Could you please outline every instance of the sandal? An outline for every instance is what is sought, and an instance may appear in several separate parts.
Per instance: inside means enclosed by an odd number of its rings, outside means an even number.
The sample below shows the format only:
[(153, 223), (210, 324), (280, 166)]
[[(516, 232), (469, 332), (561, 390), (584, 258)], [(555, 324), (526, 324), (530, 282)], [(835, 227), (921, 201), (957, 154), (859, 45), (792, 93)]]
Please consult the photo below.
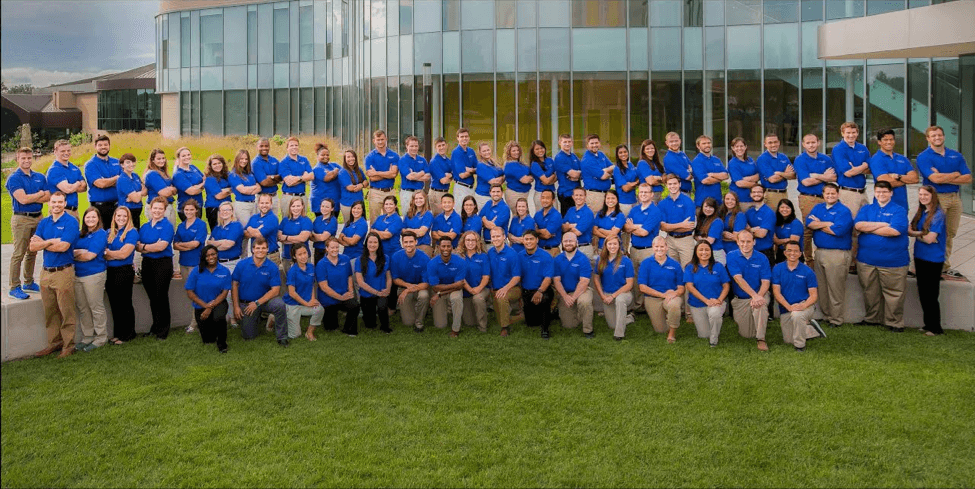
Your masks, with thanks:
[(672, 337), (668, 337), (667, 339), (667, 343), (670, 344), (674, 344), (676, 340), (676, 339)]
[(109, 344), (114, 345), (121, 345), (125, 344), (125, 341), (123, 341), (117, 338), (118, 337), (114, 337), (109, 340), (108, 341)]
[(313, 342), (313, 341), (317, 341), (317, 339), (315, 336), (306, 333), (305, 336), (307, 340)]

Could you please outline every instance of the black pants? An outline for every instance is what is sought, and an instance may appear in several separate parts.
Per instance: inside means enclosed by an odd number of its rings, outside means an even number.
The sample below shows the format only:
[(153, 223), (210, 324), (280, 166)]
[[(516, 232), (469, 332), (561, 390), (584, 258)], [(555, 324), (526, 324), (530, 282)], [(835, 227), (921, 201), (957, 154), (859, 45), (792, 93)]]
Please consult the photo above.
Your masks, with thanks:
[(97, 209), (101, 217), (103, 227), (106, 231), (109, 229), (111, 224), (114, 213), (117, 207), (117, 202), (95, 202), (90, 204)]
[(936, 334), (943, 334), (941, 322), (940, 304), (939, 300), (943, 263), (937, 263), (924, 260), (914, 257), (917, 285), (923, 316), (924, 329)]
[(206, 319), (201, 318), (204, 309), (198, 309), (194, 308), (195, 317), (203, 344), (209, 344), (216, 343), (218, 350), (222, 351), (227, 349), (227, 328), (226, 317), (228, 309), (227, 302), (223, 301), (213, 308)]
[[(209, 229), (212, 230), (217, 226), (218, 222), (218, 207), (206, 207), (205, 212), (206, 218), (209, 225)], [(246, 222), (242, 224), (246, 226)]]
[(548, 330), (551, 320), (551, 305), (554, 295), (553, 287), (551, 287), (543, 293), (542, 301), (537, 305), (532, 302), (532, 298), (538, 290), (522, 290), (522, 300), (526, 324), (529, 326), (541, 326), (543, 330)]
[(566, 197), (559, 195), (558, 200), (560, 204), (561, 209), (560, 210), (563, 217), (565, 217), (567, 211), (575, 206), (574, 200), (571, 195)]
[(114, 328), (114, 337), (122, 341), (130, 341), (136, 337), (134, 321), (135, 319), (132, 294), (135, 271), (131, 265), (120, 266), (107, 268), (106, 289), (113, 318)]
[(362, 309), (364, 326), (370, 329), (376, 329), (376, 317), (378, 314), (379, 320), (380, 330), (387, 332), (391, 331), (389, 324), (389, 316), (387, 306), (387, 297), (380, 297), (375, 296), (371, 297), (361, 297), (360, 301)]
[(324, 249), (318, 248), (314, 248), (314, 262), (317, 266), (317, 263), (321, 260), (325, 258), (326, 254), (326, 250)]
[(165, 339), (169, 334), (171, 319), (171, 315), (169, 299), (169, 289), (173, 274), (172, 257), (148, 258), (144, 257), (142, 265), (142, 282), (149, 300), (152, 317), (152, 324), (149, 332), (161, 339)]
[(342, 330), (343, 333), (353, 335), (357, 334), (358, 326), (358, 318), (360, 307), (357, 301), (353, 300), (342, 302), (324, 308), (324, 316), (323, 321), (324, 329), (329, 330), (333, 330), (337, 328), (339, 323), (338, 318), (339, 311), (345, 312), (346, 316)]
[(129, 210), (131, 214), (131, 221), (137, 229), (141, 226), (141, 215), (143, 210), (142, 206), (135, 208), (130, 208)]

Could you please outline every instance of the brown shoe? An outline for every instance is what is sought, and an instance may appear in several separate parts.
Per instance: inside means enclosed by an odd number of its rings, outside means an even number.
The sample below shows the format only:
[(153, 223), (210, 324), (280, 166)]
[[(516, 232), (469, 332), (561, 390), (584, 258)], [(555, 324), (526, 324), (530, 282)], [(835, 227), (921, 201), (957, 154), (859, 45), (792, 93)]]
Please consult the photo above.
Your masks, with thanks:
[(74, 348), (63, 348), (58, 356), (59, 359), (67, 357), (71, 355), (75, 352)]
[(758, 349), (761, 351), (768, 351), (768, 347), (766, 342), (763, 340), (758, 340), (757, 345)]
[(450, 331), (449, 336), (451, 338), (455, 338), (459, 337), (459, 333), (455, 331)]
[(509, 336), (509, 331), (508, 327), (504, 327), (501, 331), (500, 336), (505, 337)]
[(35, 357), (41, 357), (49, 355), (58, 351), (62, 349), (62, 344), (55, 344), (57, 345), (50, 346), (40, 351), (39, 351), (34, 354)]

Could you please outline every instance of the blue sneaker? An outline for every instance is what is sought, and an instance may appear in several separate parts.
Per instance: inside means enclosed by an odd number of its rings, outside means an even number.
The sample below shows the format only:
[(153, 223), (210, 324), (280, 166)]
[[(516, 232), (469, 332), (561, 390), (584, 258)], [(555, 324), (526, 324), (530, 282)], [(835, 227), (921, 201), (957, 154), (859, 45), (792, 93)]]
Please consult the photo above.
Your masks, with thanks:
[(9, 296), (13, 298), (21, 300), (25, 300), (29, 299), (29, 295), (22, 290), (20, 286), (14, 288), (9, 291)]
[(32, 283), (22, 285), (21, 288), (24, 292), (31, 293), (40, 293), (39, 285), (35, 282), (30, 282)]

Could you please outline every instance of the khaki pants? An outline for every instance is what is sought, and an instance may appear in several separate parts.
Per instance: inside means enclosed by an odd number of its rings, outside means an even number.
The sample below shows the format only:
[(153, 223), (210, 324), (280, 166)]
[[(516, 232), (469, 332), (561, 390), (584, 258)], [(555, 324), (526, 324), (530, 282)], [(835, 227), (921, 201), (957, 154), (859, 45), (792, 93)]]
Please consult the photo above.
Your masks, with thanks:
[(286, 304), (288, 328), (288, 337), (292, 339), (297, 338), (301, 333), (301, 326), (300, 324), (302, 316), (310, 316), (309, 327), (316, 327), (322, 325), (324, 314), (324, 308), (320, 305), (314, 307), (310, 307), (301, 305), (294, 305)]
[(491, 292), (494, 303), (494, 309), (498, 319), (498, 323), (502, 328), (511, 326), (511, 302), (520, 300), (522, 291), (520, 286), (516, 286), (511, 288), (504, 299), (497, 299), (494, 294), (498, 291)]
[[(783, 200), (788, 199), (788, 192), (780, 192), (766, 191), (764, 199), (766, 204), (778, 214), (778, 206), (782, 199)], [(757, 205), (753, 202), (741, 202), (740, 205), (742, 212), (746, 212), (749, 209)], [(805, 219), (805, 213), (802, 218)]]
[(718, 344), (724, 313), (728, 304), (722, 302), (721, 306), (711, 307), (690, 307), (691, 312), (697, 332), (698, 338), (707, 338), (710, 344), (714, 345)]
[(455, 199), (455, 209), (459, 212), (462, 207), (463, 202), (466, 197), (475, 195), (473, 188), (468, 186), (459, 184), (455, 182), (453, 186), (452, 194), (454, 195)]
[[(408, 210), (414, 194), (417, 191), (413, 190), (405, 190), (401, 189), (398, 196), (399, 202), (399, 212), (400, 216), (405, 218), (405, 216)], [(369, 222), (374, 222), (375, 217), (371, 217)], [(380, 213), (375, 215), (377, 217), (383, 213)], [(381, 212), (381, 203), (379, 208)]]
[(40, 284), (42, 302), (44, 307), (48, 344), (49, 348), (60, 344), (65, 349), (74, 349), (77, 319), (74, 284), (75, 279), (73, 267), (55, 272), (41, 271)]
[[(383, 202), (387, 196), (395, 195), (395, 189), (385, 191), (373, 188), (368, 189), (368, 219), (370, 223), (374, 223), (376, 219), (383, 214)], [(408, 209), (409, 201), (404, 202), (400, 201), (398, 206), (401, 210), (400, 215), (404, 214), (406, 209)], [(348, 223), (351, 219), (349, 214), (344, 210), (350, 208), (345, 206), (340, 206), (343, 216), (347, 216), (344, 222)]]
[(29, 241), (36, 231), (41, 217), (30, 217), (14, 214), (10, 218), (14, 249), (10, 258), (9, 273), (10, 290), (21, 285), (21, 263), (23, 263), (23, 284), (33, 284), (36, 259), (37, 253), (29, 251)]
[[(639, 277), (639, 268), (641, 263), (645, 260), (653, 257), (653, 250), (649, 247), (645, 249), (632, 249), (629, 255), (634, 267), (634, 277)], [(639, 290), (639, 285), (636, 280), (634, 282), (633, 291), (634, 295), (638, 296), (642, 295)], [(646, 301), (636, 301), (637, 303), (635, 309), (640, 309)]]
[[(839, 192), (839, 199), (842, 204), (849, 208), (853, 217), (855, 218), (861, 207), (868, 204), (865, 193), (860, 193), (848, 190), (841, 189)], [(858, 243), (858, 238), (859, 232), (854, 229), (852, 231), (852, 245), (851, 256), (855, 257), (857, 255)]]
[(681, 307), (683, 304), (683, 297), (677, 296), (668, 301), (658, 297), (645, 296), (644, 300), (644, 304), (651, 321), (654, 330), (658, 333), (663, 333), (668, 331), (668, 329), (676, 329), (680, 326), (681, 312)]
[[(758, 340), (765, 340), (768, 318), (768, 307), (764, 306), (756, 308), (751, 307), (750, 299), (740, 299), (734, 296), (731, 300), (734, 320), (738, 324), (739, 334), (745, 338), (755, 338)], [(771, 300), (768, 292), (765, 296), (766, 301)]]
[[(695, 244), (694, 238), (690, 235), (685, 237), (677, 238), (668, 235), (666, 239), (668, 247), (668, 256), (674, 259), (680, 263), (682, 270), (689, 264), (693, 256)], [(690, 307), (688, 302), (690, 294), (685, 294), (684, 303), (687, 317), (691, 319)]]
[(605, 203), (605, 199), (606, 191), (601, 191), (589, 190), (586, 194), (586, 205), (592, 210), (593, 214), (597, 214), (601, 210)]
[(581, 323), (583, 333), (591, 333), (593, 330), (593, 293), (591, 289), (588, 289), (580, 295), (573, 306), (568, 306), (565, 302), (561, 295), (558, 295), (558, 308), (560, 320), (563, 327), (568, 329), (575, 328)]
[(479, 293), (471, 297), (467, 297), (463, 299), (463, 307), (462, 316), (463, 324), (468, 325), (476, 325), (481, 332), (487, 332), (488, 322), (487, 305), (491, 297), (491, 289), (485, 288)]
[(429, 305), (430, 291), (425, 289), (406, 294), (402, 302), (399, 306), (402, 321), (404, 325), (409, 326), (411, 325), (422, 330), (424, 321)]
[(441, 200), (444, 194), (445, 195), (449, 192), (436, 190), (431, 189), (429, 193), (429, 206), (434, 216), (437, 216), (443, 213), (442, 204)]
[(448, 323), (448, 302), (449, 302), (453, 320), (451, 327), (453, 332), (459, 332), (461, 328), (464, 306), (463, 290), (457, 290), (452, 292), (447, 296), (441, 296), (433, 305), (433, 315), (435, 328), (445, 328)]
[(78, 321), (81, 331), (81, 343), (90, 343), (96, 346), (103, 346), (107, 341), (107, 317), (105, 305), (105, 287), (107, 272), (102, 272), (88, 276), (75, 278), (74, 289)]
[(506, 188), (504, 196), (505, 200), (511, 211), (512, 216), (516, 215), (515, 207), (518, 199), (523, 198), (527, 200), (530, 207), (529, 192), (517, 192)]
[[(184, 281), (188, 280), (190, 272), (197, 267), (185, 266), (180, 265), (179, 269)], [(196, 328), (197, 326), (195, 315), (193, 315), (190, 322), (188, 326), (190, 328)], [(232, 301), (231, 294), (228, 294), (228, 304), (229, 310), (228, 312), (232, 313), (233, 307)]]
[[(805, 218), (810, 215), (813, 208), (820, 203), (826, 202), (822, 197), (818, 197), (806, 195), (799, 195), (799, 205), (802, 219), (804, 223)], [(814, 261), (813, 250), (813, 230), (808, 227), (804, 227), (803, 240), (803, 253), (807, 264)], [(777, 208), (772, 209), (777, 212)]]
[(849, 267), (852, 254), (850, 250), (828, 249), (817, 249), (815, 251), (815, 261), (814, 266), (817, 272), (823, 279), (818, 283), (819, 299), (819, 305), (826, 320), (833, 325), (839, 325), (845, 322), (846, 285), (849, 272)]
[(343, 226), (351, 222), (351, 206), (340, 205), (339, 208), (340, 212), (340, 216), (342, 217)]
[[(250, 219), (254, 214), (256, 210), (256, 204), (253, 202), (246, 202), (234, 201), (233, 203), (234, 213), (237, 221), (241, 223), (245, 230)], [(242, 253), (241, 258), (248, 258), (251, 245), (251, 238), (244, 236), (242, 239)]]
[(784, 343), (791, 344), (797, 348), (804, 348), (806, 343), (806, 338), (813, 338), (819, 336), (810, 323), (816, 307), (812, 306), (800, 311), (786, 313), (780, 316), (780, 322)]
[(939, 200), (945, 214), (946, 222), (946, 248), (945, 261), (942, 269), (946, 271), (950, 268), (950, 257), (953, 246), (953, 240), (957, 233), (960, 225), (960, 220), (962, 212), (962, 207), (958, 192), (947, 193), (939, 194)]
[(857, 262), (858, 279), (863, 290), (866, 312), (865, 321), (897, 328), (904, 328), (903, 310), (904, 306), (908, 266), (892, 268), (884, 267), (878, 267)]
[(580, 242), (577, 251), (581, 253), (589, 259), (592, 264), (598, 255), (598, 252), (593, 245), (588, 243), (584, 244)]
[(616, 297), (611, 304), (604, 304), (603, 308), (608, 327), (614, 331), (614, 337), (621, 338), (625, 337), (626, 326), (631, 322), (632, 317), (628, 315), (628, 309), (633, 300), (633, 294), (630, 292), (623, 292)]

